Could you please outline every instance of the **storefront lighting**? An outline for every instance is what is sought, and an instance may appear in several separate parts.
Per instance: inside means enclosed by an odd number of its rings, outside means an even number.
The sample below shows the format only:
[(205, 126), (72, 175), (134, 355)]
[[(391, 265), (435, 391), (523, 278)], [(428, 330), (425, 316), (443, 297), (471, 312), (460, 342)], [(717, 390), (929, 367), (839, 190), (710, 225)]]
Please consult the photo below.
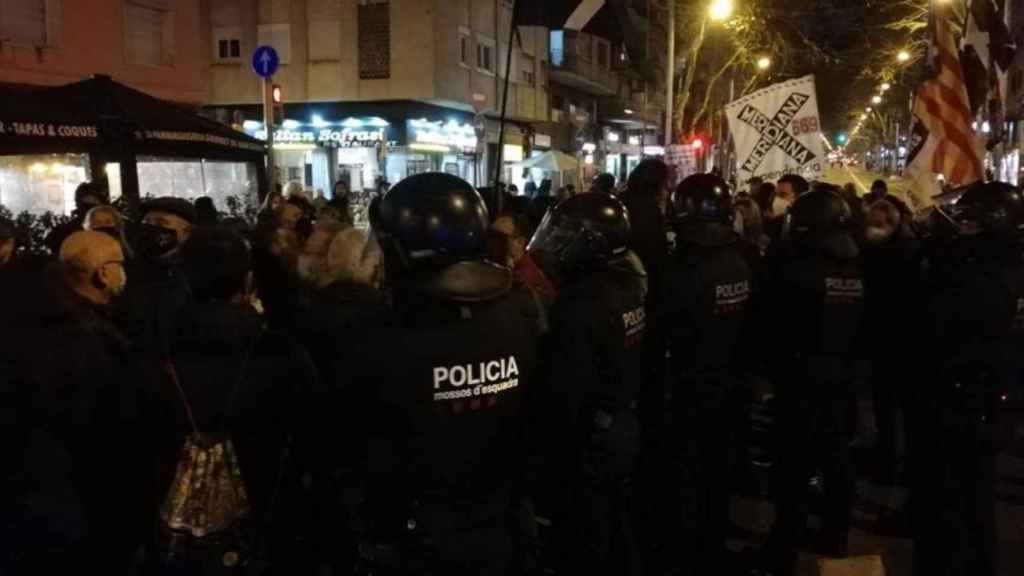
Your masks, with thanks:
[(311, 119), (311, 122), (314, 127), (325, 127), (330, 125), (330, 123), (324, 121), (322, 117), (314, 114)]
[(991, 126), (989, 122), (988, 121), (984, 121), (982, 125), (982, 133), (987, 134), (991, 133)]
[(286, 129), (293, 130), (299, 128), (301, 125), (301, 123), (295, 120), (291, 119), (287, 119), (282, 122), (282, 127)]
[(583, 144), (582, 149), (585, 153), (592, 154), (595, 150), (596, 152), (596, 145), (591, 142), (587, 142)]
[(594, 163), (594, 156), (591, 154), (587, 154), (584, 159), (586, 165), (591, 165)]
[(450, 147), (439, 144), (419, 143), (413, 143), (408, 146), (412, 150), (426, 152), (432, 152), (447, 153), (451, 151)]
[(635, 112), (631, 109), (627, 109), (629, 108), (623, 110), (626, 115), (633, 115), (634, 113)]
[(378, 117), (370, 117), (365, 123), (370, 126), (375, 127), (387, 127), (391, 124), (386, 120), (382, 118)]
[(364, 126), (364, 122), (361, 119), (349, 117), (342, 121), (341, 125), (346, 128), (360, 128)]
[(292, 143), (283, 143), (279, 144), (275, 143), (273, 147), (274, 150), (291, 151), (311, 151), (316, 149), (316, 145), (312, 144)]
[(640, 137), (636, 136), (631, 136), (629, 139), (629, 144), (632, 146), (639, 146), (640, 144)]
[(261, 129), (263, 126), (262, 122), (251, 120), (245, 120), (243, 123), (243, 129), (247, 131), (253, 131)]
[(608, 131), (607, 136), (608, 141), (613, 142), (619, 142), (620, 138), (620, 135), (616, 132), (609, 132)]
[(665, 152), (664, 147), (660, 146), (646, 146), (643, 150), (644, 155), (657, 156), (662, 156)]
[(46, 165), (42, 163), (35, 163), (30, 166), (29, 170), (32, 172), (46, 172)]

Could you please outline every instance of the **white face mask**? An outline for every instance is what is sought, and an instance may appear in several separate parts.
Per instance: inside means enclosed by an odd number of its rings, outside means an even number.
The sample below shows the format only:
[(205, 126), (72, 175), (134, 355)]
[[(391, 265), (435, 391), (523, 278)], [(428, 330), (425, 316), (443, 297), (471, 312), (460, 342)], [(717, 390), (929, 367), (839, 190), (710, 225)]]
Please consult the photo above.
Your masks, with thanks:
[(792, 201), (778, 196), (776, 196), (773, 201), (772, 206), (772, 214), (775, 216), (783, 216), (792, 204)]
[(877, 244), (884, 242), (891, 237), (895, 230), (889, 227), (869, 226), (865, 228), (865, 240), (870, 243)]

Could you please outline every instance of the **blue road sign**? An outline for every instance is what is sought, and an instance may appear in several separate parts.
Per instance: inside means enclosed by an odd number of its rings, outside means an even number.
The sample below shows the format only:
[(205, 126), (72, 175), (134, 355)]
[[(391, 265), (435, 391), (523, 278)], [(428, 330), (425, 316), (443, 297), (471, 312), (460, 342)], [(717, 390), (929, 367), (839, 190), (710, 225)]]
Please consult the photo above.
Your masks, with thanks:
[(253, 70), (260, 76), (264, 78), (268, 78), (274, 75), (279, 66), (279, 57), (275, 49), (270, 46), (259, 46), (254, 52), (252, 60)]

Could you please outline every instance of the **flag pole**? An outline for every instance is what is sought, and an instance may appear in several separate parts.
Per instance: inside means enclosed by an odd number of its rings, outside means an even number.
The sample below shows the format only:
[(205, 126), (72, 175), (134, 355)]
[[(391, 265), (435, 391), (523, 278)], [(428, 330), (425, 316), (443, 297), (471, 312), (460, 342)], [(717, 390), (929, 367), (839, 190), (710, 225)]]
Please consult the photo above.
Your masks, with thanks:
[(511, 68), (512, 52), (517, 21), (518, 12), (517, 8), (518, 0), (512, 0), (512, 14), (509, 31), (504, 84), (501, 109), (499, 121), (499, 131), (496, 158), (494, 184), (495, 202), (498, 212), (502, 211), (504, 198), (499, 192), (502, 177), (504, 138), (507, 110), (507, 103), (510, 81), (512, 73)]

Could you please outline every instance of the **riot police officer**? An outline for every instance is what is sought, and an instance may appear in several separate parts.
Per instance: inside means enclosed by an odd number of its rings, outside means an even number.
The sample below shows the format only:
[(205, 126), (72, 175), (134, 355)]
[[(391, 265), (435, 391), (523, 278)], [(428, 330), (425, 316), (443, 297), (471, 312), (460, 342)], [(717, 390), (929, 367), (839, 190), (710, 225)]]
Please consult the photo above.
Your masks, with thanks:
[(551, 462), (549, 477), (555, 496), (554, 524), (562, 554), (560, 572), (584, 574), (632, 574), (638, 570), (632, 526), (631, 485), (640, 433), (636, 409), (637, 392), (644, 378), (645, 278), (640, 260), (627, 249), (631, 226), (624, 206), (613, 197), (603, 194), (584, 194), (565, 200), (550, 210), (529, 245), (529, 253), (559, 291), (550, 313), (550, 332), (546, 349), (546, 384), (558, 402), (561, 426), (548, 433)]
[(1024, 333), (1024, 263), (1022, 259), (1021, 228), (1024, 223), (1024, 200), (1016, 187), (1000, 182), (979, 183), (967, 189), (950, 212), (954, 233), (928, 248), (927, 275), (929, 293), (930, 355), (937, 359), (929, 380), (929, 395), (917, 395), (930, 414), (925, 468), (916, 476), (911, 493), (915, 516), (915, 566), (918, 575), (996, 575), (994, 486), (995, 480), (995, 426), (1000, 402), (1019, 388), (1021, 372), (1020, 347)]
[(741, 239), (732, 226), (731, 192), (725, 181), (713, 174), (697, 174), (688, 177), (679, 184), (672, 198), (672, 217), (677, 247), (662, 305), (670, 343), (673, 379), (671, 437), (677, 448), (668, 452), (677, 467), (687, 467), (691, 473), (682, 473), (675, 490), (688, 478), (692, 479), (687, 503), (694, 507), (680, 522), (694, 532), (686, 535), (688, 543), (694, 547), (688, 560), (702, 566), (721, 566), (729, 520), (729, 475), (734, 436), (742, 421), (737, 385), (747, 355), (741, 352), (753, 286), (752, 272), (742, 251)]
[(853, 488), (846, 412), (849, 408), (850, 364), (863, 315), (864, 283), (858, 247), (851, 230), (851, 211), (835, 186), (820, 184), (794, 201), (782, 230), (782, 247), (768, 263), (764, 283), (764, 317), (760, 319), (767, 361), (778, 407), (776, 422), (778, 433), (776, 519), (768, 546), (775, 574), (794, 574), (798, 547), (802, 542), (807, 520), (808, 484), (817, 469), (824, 474), (825, 507), (819, 550), (828, 556), (841, 557), (846, 552)]
[(355, 377), (352, 394), (359, 399), (353, 414), (369, 448), (364, 466), (366, 488), (356, 527), (364, 569), (375, 574), (506, 574), (513, 554), (505, 523), (513, 484), (520, 475), (523, 461), (522, 424), (527, 418), (524, 399), (532, 384), (538, 328), (537, 310), (530, 294), (514, 286), (510, 270), (485, 261), (488, 215), (481, 196), (466, 182), (448, 174), (426, 173), (409, 177), (392, 188), (371, 208), (371, 222), (385, 261), (385, 285), (393, 305), (393, 320), (367, 337), (364, 371)]

